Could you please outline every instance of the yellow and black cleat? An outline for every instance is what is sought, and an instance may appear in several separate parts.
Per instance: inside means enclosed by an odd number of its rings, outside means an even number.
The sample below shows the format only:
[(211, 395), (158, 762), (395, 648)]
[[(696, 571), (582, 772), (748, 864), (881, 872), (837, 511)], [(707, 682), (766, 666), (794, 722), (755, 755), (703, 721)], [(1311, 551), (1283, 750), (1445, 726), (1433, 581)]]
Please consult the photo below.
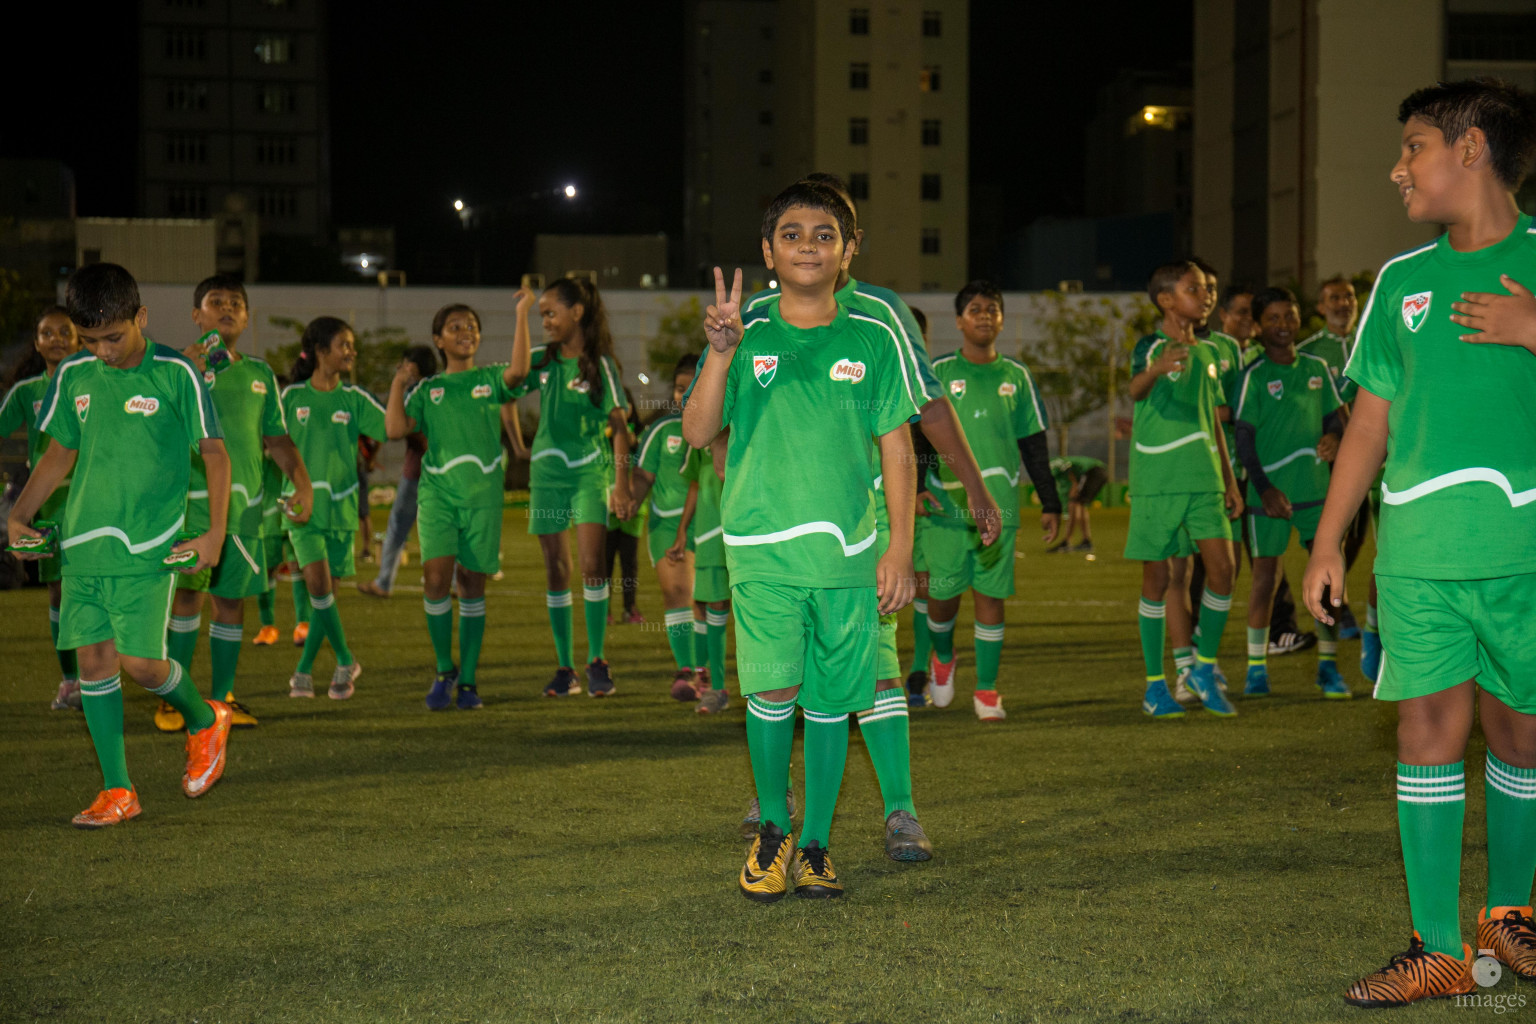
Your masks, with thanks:
[(804, 898), (830, 899), (841, 896), (843, 891), (826, 849), (814, 842), (808, 846), (797, 851), (792, 870), (796, 896)]
[(154, 715), (154, 724), (158, 730), (169, 733), (181, 731), (185, 728), (184, 718), (181, 712), (162, 699)]
[(788, 865), (793, 849), (793, 844), (789, 836), (772, 824), (764, 822), (750, 849), (746, 862), (740, 874), (739, 885), (744, 896), (756, 902), (774, 902), (787, 895)]
[(231, 725), (235, 728), (250, 728), (258, 725), (258, 720), (248, 708), (234, 699), (232, 692), (225, 698), (225, 702), (230, 708), (232, 715)]

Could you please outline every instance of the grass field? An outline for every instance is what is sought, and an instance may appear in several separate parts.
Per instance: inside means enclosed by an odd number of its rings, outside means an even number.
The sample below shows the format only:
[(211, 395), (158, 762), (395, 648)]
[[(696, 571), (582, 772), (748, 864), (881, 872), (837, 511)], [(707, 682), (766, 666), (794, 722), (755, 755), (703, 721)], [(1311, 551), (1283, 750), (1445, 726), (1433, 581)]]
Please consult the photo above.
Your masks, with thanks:
[[(145, 810), (140, 820), (95, 834), (68, 827), (100, 783), (81, 715), (47, 710), (57, 678), (40, 590), (0, 594), (6, 673), (0, 681), (0, 742), (7, 779), (0, 808), (0, 1020), (201, 1022), (526, 1021), (586, 1022), (1335, 1021), (1353, 1018), (1341, 990), (1405, 946), (1409, 928), (1393, 800), (1393, 710), (1368, 699), (1326, 703), (1315, 696), (1311, 653), (1271, 660), (1274, 698), (1241, 704), (1239, 718), (1151, 723), (1138, 712), (1141, 671), (1135, 623), (1139, 568), (1120, 559), (1124, 512), (1095, 514), (1099, 560), (1044, 555), (1024, 541), (1003, 661), (1008, 721), (982, 727), (969, 711), (969, 602), (961, 610), (962, 689), (952, 709), (914, 713), (911, 732), (918, 811), (938, 850), (932, 863), (900, 866), (883, 857), (881, 799), (856, 732), (832, 843), (846, 899), (752, 905), (734, 887), (745, 849), (736, 829), (751, 788), (739, 699), (725, 715), (707, 719), (668, 699), (669, 661), (654, 576), (642, 568), (642, 625), (610, 627), (616, 699), (548, 701), (539, 694), (553, 667), (537, 555), (518, 512), (508, 512), (505, 582), (491, 584), (480, 713), (424, 711), (432, 661), (416, 586), (381, 602), (341, 589), (341, 613), (364, 671), (350, 703), (287, 699), (294, 648), (245, 648), (237, 694), (261, 716), (261, 727), (234, 735), (225, 781), (198, 802), (181, 797), (182, 742), (152, 729), (150, 697), (126, 685), (128, 758)], [(1472, 922), (1485, 879), (1480, 739), (1470, 765), (1463, 920)], [(1224, 667), (1241, 680), (1246, 571), (1226, 634)], [(1393, 1019), (1463, 1022), (1494, 1011), (1442, 1003), (1403, 1010)], [(1339, 664), (1363, 695), (1355, 643), (1344, 643)], [(1536, 996), (1507, 976), (1490, 994)], [(292, 628), (287, 587), (280, 592), (278, 625)], [(206, 688), (206, 639), (193, 675)]]

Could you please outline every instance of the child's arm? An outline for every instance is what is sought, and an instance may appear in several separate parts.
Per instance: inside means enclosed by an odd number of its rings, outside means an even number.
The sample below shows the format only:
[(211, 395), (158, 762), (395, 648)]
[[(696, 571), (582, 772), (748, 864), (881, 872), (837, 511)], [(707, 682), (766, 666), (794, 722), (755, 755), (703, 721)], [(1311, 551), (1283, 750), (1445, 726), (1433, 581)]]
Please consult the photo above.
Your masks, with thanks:
[[(1334, 620), (1329, 613), (1345, 601), (1345, 566), (1341, 551), (1342, 539), (1385, 460), (1387, 450), (1389, 402), (1362, 387), (1357, 394), (1350, 422), (1333, 466), (1329, 489), (1303, 582), (1303, 595), (1306, 606), (1318, 621), (1332, 624)], [(1329, 592), (1329, 606), (1325, 608), (1322, 597), (1325, 587)]]
[(1291, 519), (1293, 510), (1289, 498), (1269, 481), (1257, 452), (1256, 428), (1250, 421), (1239, 419), (1235, 425), (1235, 437), (1238, 459), (1247, 471), (1249, 480), (1255, 490), (1259, 493), (1265, 515), (1272, 518)]
[(631, 499), (637, 507), (645, 500), (654, 483), (655, 478), (653, 474), (639, 466), (635, 466), (631, 471), (629, 477), (630, 482), (629, 491)]
[(710, 443), (711, 459), (714, 473), (720, 482), (724, 483), (726, 462), (728, 455), (728, 449), (730, 432), (728, 428), (720, 431)]
[(683, 431), (685, 439), (692, 447), (703, 448), (710, 445), (723, 426), (723, 413), (726, 381), (731, 362), (744, 333), (744, 327), (739, 315), (742, 279), (741, 269), (736, 270), (729, 299), (726, 294), (722, 269), (715, 267), (716, 302), (707, 308), (704, 321), (705, 334), (716, 355), (703, 361), (683, 413)]
[(198, 441), (198, 450), (204, 461), (208, 486), (210, 527), (203, 535), (173, 546), (173, 551), (195, 550), (199, 555), (194, 565), (181, 567), (181, 571), (190, 573), (218, 564), (225, 541), (231, 472), (230, 462), (223, 440), (219, 438), (203, 438)]
[(514, 388), (529, 376), (531, 364), (531, 337), (527, 314), (537, 298), (532, 290), (525, 286), (517, 292), (514, 340), (511, 360), (503, 375), (504, 382), (508, 388)]
[(1149, 395), (1156, 382), (1169, 373), (1182, 371), (1187, 363), (1188, 347), (1180, 343), (1171, 342), (1165, 345), (1157, 357), (1141, 372), (1132, 377), (1129, 387), (1130, 396), (1133, 401), (1141, 401)]
[[(49, 446), (33, 468), (25, 486), (13, 505), (8, 518), (8, 543), (14, 547), (22, 538), (41, 536), (27, 524), (63, 480), (67, 478), (74, 467), (78, 454), (76, 450), (65, 447), (56, 439), (50, 439)], [(32, 553), (15, 552), (16, 556), (24, 560), (33, 560), (49, 556), (46, 552)]]
[(523, 436), (516, 401), (503, 404), (500, 412), (503, 428), (507, 435), (514, 455), (520, 459), (527, 459), (529, 455), (529, 449)]
[(888, 549), (878, 562), (876, 579), (880, 615), (894, 613), (912, 601), (915, 595), (916, 583), (912, 562), (916, 476), (910, 432), (903, 425), (879, 437), (884, 490), (890, 533)]
[[(1244, 499), (1231, 468), (1229, 453), (1225, 441), (1225, 430), (1215, 430), (1215, 438), (1225, 489), (1225, 503), (1229, 519), (1235, 519), (1241, 516), (1245, 507)], [(1225, 405), (1218, 409), (1227, 409)]]
[(402, 360), (392, 380), (385, 411), (385, 423), (387, 436), (391, 440), (401, 439), (416, 429), (416, 422), (405, 412), (405, 391), (420, 378), (419, 368), (411, 360)]
[(292, 439), (287, 435), (263, 437), (263, 445), (265, 452), (279, 467), (294, 485), (294, 512), (285, 514), (293, 522), (303, 524), (309, 520), (314, 503), (312, 483), (306, 467)]
[(686, 551), (688, 526), (692, 519), (695, 512), (698, 492), (698, 485), (696, 480), (690, 484), (685, 501), (685, 505), (679, 521), (675, 543), (666, 550), (666, 557), (675, 562), (681, 562)]
[(1461, 341), (1480, 344), (1497, 344), (1522, 347), (1536, 354), (1536, 297), (1531, 290), (1507, 275), (1501, 275), (1500, 281), (1512, 294), (1502, 295), (1490, 293), (1463, 293), (1460, 302), (1453, 303), (1451, 321), (1476, 332), (1459, 336)]
[(631, 497), (630, 440), (626, 410), (622, 407), (615, 407), (608, 414), (613, 436), (612, 442), (615, 473), (615, 482), (610, 495), (610, 507), (617, 519), (626, 520), (634, 515), (636, 501)]
[(1060, 530), (1061, 504), (1054, 477), (1049, 470), (1050, 459), (1046, 434), (1043, 430), (1017, 439), (1021, 461), (1041, 502), (1041, 521), (1044, 543), (1048, 545), (1054, 542)]
[(923, 432), (938, 455), (963, 485), (972, 519), (980, 533), (983, 545), (990, 545), (1001, 533), (1001, 512), (985, 484), (978, 465), (952, 405), (946, 397), (941, 396), (923, 407), (921, 424)]

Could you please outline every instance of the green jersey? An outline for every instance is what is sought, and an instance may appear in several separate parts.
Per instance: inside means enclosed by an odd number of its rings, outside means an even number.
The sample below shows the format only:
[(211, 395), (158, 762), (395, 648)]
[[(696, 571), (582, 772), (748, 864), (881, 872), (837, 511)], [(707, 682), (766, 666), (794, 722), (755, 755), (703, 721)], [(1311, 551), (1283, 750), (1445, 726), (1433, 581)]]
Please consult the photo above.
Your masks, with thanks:
[[(1132, 497), (1151, 494), (1225, 492), (1225, 484), (1215, 439), (1218, 420), (1216, 409), (1225, 403), (1215, 345), (1197, 343), (1189, 347), (1185, 369), (1159, 377), (1146, 397), (1134, 404), (1129, 490)], [(1160, 330), (1139, 340), (1133, 353), (1132, 376), (1145, 371), (1165, 345), (1173, 342)]]
[(531, 485), (566, 483), (574, 471), (607, 473), (612, 463), (612, 449), (608, 440), (609, 414), (614, 408), (628, 411), (628, 403), (622, 389), (617, 365), (611, 357), (602, 357), (595, 404), (590, 383), (582, 378), (578, 361), (550, 352), (547, 361), (535, 366), (523, 389), (527, 389), (536, 376), (540, 397), (540, 417), (531, 448)]
[(280, 537), (284, 534), (283, 523), (286, 521), (277, 503), (285, 487), (285, 475), (276, 462), (268, 457), (263, 459), (263, 488), (262, 519), (259, 535), (265, 537)]
[(460, 507), (501, 507), (503, 500), (505, 453), (502, 443), (501, 405), (514, 399), (517, 393), (505, 384), (505, 364), (479, 367), (455, 373), (439, 373), (416, 384), (404, 399), (405, 412), (427, 438), (427, 451), (422, 455), (420, 499)]
[[(0, 402), (0, 437), (8, 437), (24, 425), (27, 432), (27, 464), (30, 469), (35, 467), (49, 445), (49, 435), (40, 428), (41, 409), (51, 379), (45, 374), (35, 376), (18, 381)], [(44, 502), (36, 515), (36, 519), (55, 520), (67, 501), (70, 479), (66, 478)]]
[[(874, 586), (877, 556), (871, 451), (876, 439), (919, 415), (919, 398), (899, 344), (888, 324), (840, 304), (831, 324), (802, 330), (783, 321), (777, 301), (768, 301), (745, 316), (742, 339), (726, 377), (722, 424), (731, 428), (723, 503), (727, 564), (732, 582), (761, 581), (826, 589)], [(706, 350), (706, 361), (719, 355)]]
[(648, 495), (648, 508), (653, 519), (652, 528), (658, 527), (653, 518), (672, 519), (683, 513), (691, 478), (686, 473), (689, 448), (682, 435), (682, 415), (674, 413), (659, 417), (647, 428), (639, 445), (638, 467), (655, 478)]
[[(1048, 420), (1031, 373), (1023, 363), (998, 354), (988, 363), (974, 363), (957, 351), (934, 360), (934, 370), (952, 403), (990, 493), (1000, 508), (1003, 524), (1017, 526), (1019, 519), (1019, 486), (1022, 463), (1017, 440), (1047, 430)], [(964, 488), (950, 466), (944, 464), (928, 473), (927, 487), (942, 507), (932, 522), (951, 526), (969, 522), (961, 519), (954, 496)]]
[(723, 485), (715, 471), (711, 448), (691, 450), (685, 472), (689, 479), (698, 483), (698, 492), (693, 520), (696, 568), (726, 567), (726, 556), (721, 515), (721, 495)]
[(1467, 329), (1450, 321), (1451, 305), (1465, 292), (1508, 293), (1500, 281), (1501, 273), (1523, 282), (1536, 282), (1536, 236), (1530, 215), (1521, 214), (1511, 235), (1491, 246), (1465, 254), (1451, 248), (1447, 236), (1393, 258), (1383, 266), (1360, 323), (1357, 344), (1344, 373), (1360, 387), (1390, 403), (1388, 452), (1383, 476), (1377, 574), (1446, 580), (1478, 579), (1536, 572), (1536, 403), (1536, 358), (1520, 347), (1460, 342)]
[[(318, 530), (351, 531), (358, 530), (359, 508), (358, 441), (363, 434), (381, 441), (387, 439), (383, 406), (368, 391), (343, 381), (330, 391), (317, 390), (310, 379), (285, 388), (281, 397), (290, 433), (313, 482), (314, 506), (307, 527)], [(298, 525), (285, 521), (286, 529), (296, 529)], [(291, 483), (285, 493), (292, 492)]]
[(1348, 363), (1355, 344), (1355, 334), (1340, 337), (1325, 327), (1298, 344), (1298, 351), (1323, 359), (1328, 365), (1335, 384), (1345, 402), (1353, 401), (1359, 385), (1344, 376), (1344, 368)]
[(1072, 478), (1080, 480), (1092, 469), (1104, 469), (1105, 464), (1098, 460), (1082, 456), (1065, 455), (1053, 458), (1049, 465), (1056, 484), (1059, 498), (1064, 508), (1068, 504), (1073, 483)]
[(39, 428), (78, 455), (61, 526), (64, 576), (148, 576), (168, 571), (162, 563), (183, 527), (191, 469), (187, 451), (201, 440), (221, 437), (217, 412), (200, 374), (189, 360), (167, 347), (149, 342), (138, 367), (114, 369), (83, 350), (60, 364), (44, 397)]
[[(251, 356), (241, 356), (219, 373), (206, 372), (202, 375), (217, 410), (230, 463), (231, 481), (226, 531), (243, 536), (255, 536), (260, 533), (264, 508), (263, 437), (287, 436), (276, 376), (265, 361)], [(187, 529), (203, 532), (209, 525), (206, 473), (201, 456), (194, 450), (192, 457), (192, 483), (189, 490)]]
[[(1244, 350), (1235, 338), (1218, 331), (1210, 331), (1205, 338), (1197, 339), (1202, 344), (1215, 348), (1217, 368), (1224, 402), (1229, 408), (1235, 409), (1246, 363)], [(1231, 422), (1222, 423), (1228, 455), (1234, 470), (1238, 467), (1235, 449), (1235, 435)]]
[[(1317, 445), (1323, 433), (1323, 419), (1343, 404), (1325, 360), (1299, 351), (1291, 364), (1282, 364), (1263, 357), (1244, 373), (1234, 419), (1253, 425), (1258, 458), (1270, 483), (1281, 491), (1296, 509), (1321, 505), (1326, 496), (1330, 473), (1329, 464), (1318, 455)], [(1262, 504), (1262, 496), (1250, 481), (1247, 502), (1256, 507)]]

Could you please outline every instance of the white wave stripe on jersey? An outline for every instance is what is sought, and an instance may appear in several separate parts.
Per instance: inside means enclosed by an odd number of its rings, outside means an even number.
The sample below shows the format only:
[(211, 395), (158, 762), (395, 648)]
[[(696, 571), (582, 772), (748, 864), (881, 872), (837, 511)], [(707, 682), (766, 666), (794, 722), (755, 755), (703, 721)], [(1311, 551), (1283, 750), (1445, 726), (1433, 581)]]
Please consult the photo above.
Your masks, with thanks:
[(429, 473), (436, 475), (446, 474), (458, 465), (472, 463), (479, 468), (483, 474), (490, 474), (501, 468), (504, 462), (505, 452), (503, 451), (488, 465), (476, 456), (472, 454), (463, 454), (452, 459), (440, 467), (431, 466), (424, 463), (422, 468)]
[(1147, 446), (1139, 442), (1134, 443), (1136, 450), (1147, 454), (1160, 454), (1202, 439), (1209, 441), (1211, 436), (1208, 432), (1201, 430), (1164, 444)]
[(1536, 501), (1536, 488), (1516, 492), (1505, 475), (1498, 470), (1486, 467), (1470, 467), (1441, 474), (1401, 491), (1393, 491), (1383, 480), (1382, 489), (1382, 503), (1392, 505), (1402, 505), (1445, 489), (1469, 483), (1489, 483), (1503, 491), (1512, 507), (1519, 508)]
[(743, 535), (724, 534), (725, 543), (729, 546), (755, 546), (779, 543), (784, 541), (820, 533), (834, 536), (842, 547), (845, 557), (852, 557), (864, 551), (876, 541), (876, 534), (873, 530), (868, 536), (851, 545), (847, 541), (846, 536), (836, 524), (825, 521), (814, 521), (767, 534)]

